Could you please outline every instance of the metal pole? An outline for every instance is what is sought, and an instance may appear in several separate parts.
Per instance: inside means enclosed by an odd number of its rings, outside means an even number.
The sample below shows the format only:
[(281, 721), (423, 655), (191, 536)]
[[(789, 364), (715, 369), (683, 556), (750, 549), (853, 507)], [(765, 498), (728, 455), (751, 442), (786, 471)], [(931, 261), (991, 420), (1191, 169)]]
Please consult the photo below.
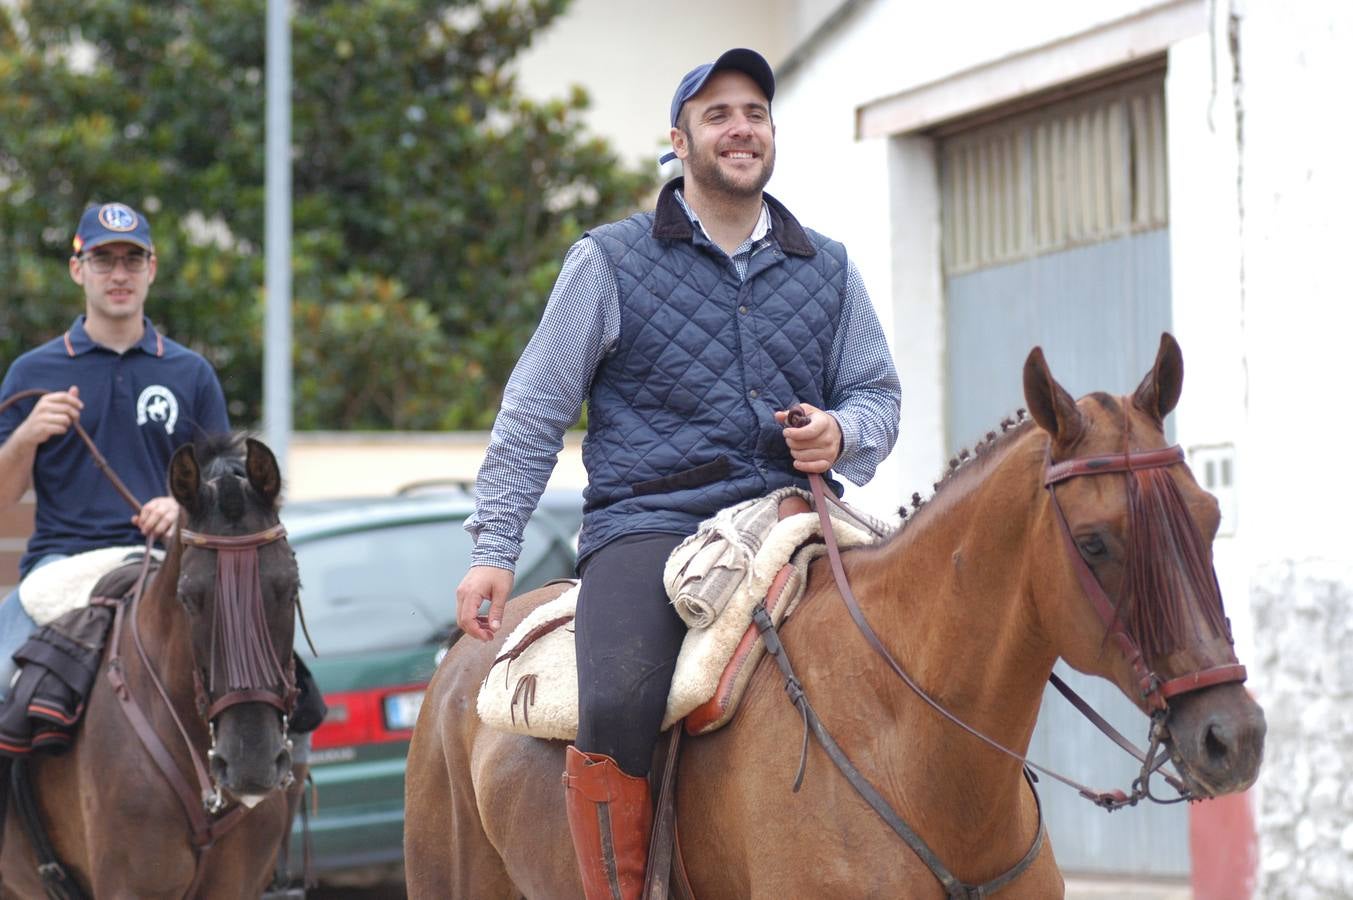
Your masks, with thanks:
[(266, 73), (265, 277), (264, 427), (266, 439), (285, 475), (288, 465), (292, 417), (291, 233), (291, 85), (292, 79), (290, 21), (290, 0), (267, 0)]

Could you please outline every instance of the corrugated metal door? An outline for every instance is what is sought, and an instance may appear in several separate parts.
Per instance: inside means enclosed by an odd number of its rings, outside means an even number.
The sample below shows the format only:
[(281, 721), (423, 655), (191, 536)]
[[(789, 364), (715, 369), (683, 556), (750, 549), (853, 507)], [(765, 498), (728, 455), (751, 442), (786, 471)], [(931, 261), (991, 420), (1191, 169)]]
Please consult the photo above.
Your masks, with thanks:
[[(1057, 377), (1074, 396), (1095, 390), (1130, 393), (1151, 364), (1161, 333), (1170, 323), (1168, 210), (1162, 69), (1158, 69), (1076, 97), (940, 134), (947, 340), (947, 441), (952, 452), (971, 445), (1023, 403), (1020, 374), (1025, 357), (1032, 346), (1041, 344)], [(1141, 807), (1107, 815), (1064, 787), (1045, 781), (1041, 792), (1058, 861), (1066, 871), (1180, 876), (1189, 872), (1187, 814), (1183, 805)], [(1049, 688), (1029, 756), (1096, 788), (1126, 787), (1136, 775), (1134, 764)], [(1111, 684), (1076, 674), (1060, 663), (1057, 671), (1126, 735), (1145, 741), (1146, 719)]]

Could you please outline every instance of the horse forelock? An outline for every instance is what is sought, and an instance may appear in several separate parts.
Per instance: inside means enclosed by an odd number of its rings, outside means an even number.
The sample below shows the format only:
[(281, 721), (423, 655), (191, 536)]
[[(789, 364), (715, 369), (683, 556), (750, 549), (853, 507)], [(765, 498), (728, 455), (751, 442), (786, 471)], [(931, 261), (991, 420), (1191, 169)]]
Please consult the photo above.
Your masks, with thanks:
[(258, 496), (249, 484), (246, 460), (246, 433), (232, 433), (205, 437), (194, 442), (194, 450), (201, 469), (207, 508), (218, 510), (228, 523), (241, 523), (254, 506), (265, 512), (276, 507)]

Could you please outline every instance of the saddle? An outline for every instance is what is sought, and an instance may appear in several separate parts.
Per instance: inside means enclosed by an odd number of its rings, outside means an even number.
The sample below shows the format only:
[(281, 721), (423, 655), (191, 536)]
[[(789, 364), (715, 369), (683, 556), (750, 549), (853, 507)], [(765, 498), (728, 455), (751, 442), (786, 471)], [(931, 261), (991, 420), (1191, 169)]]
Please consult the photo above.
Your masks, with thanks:
[[(22, 756), (40, 750), (58, 753), (68, 749), (85, 708), (85, 702), (102, 659), (102, 652), (113, 621), (114, 606), (130, 595), (140, 574), (143, 558), (136, 552), (98, 580), (90, 592), (88, 604), (78, 606), (43, 624), (13, 656), (21, 668), (13, 687), (0, 710), (0, 756)], [(149, 572), (157, 571), (160, 563), (152, 559)]]
[[(820, 521), (798, 488), (787, 488), (725, 510), (706, 522), (674, 551), (665, 568), (664, 582), (677, 610), (690, 627), (677, 662), (662, 729), (684, 720), (687, 734), (708, 734), (732, 720), (745, 687), (765, 651), (751, 615), (763, 603), (776, 624), (790, 614), (806, 588), (808, 563), (827, 552), (820, 538)], [(536, 608), (513, 630), (480, 689), (476, 707), (481, 720), (490, 726), (535, 737), (574, 740), (577, 729), (577, 678), (572, 623), (578, 592), (577, 586)], [(843, 547), (865, 546), (883, 540), (894, 529), (880, 520), (833, 506), (831, 511), (838, 542)], [(730, 526), (755, 522), (760, 531), (748, 535)]]

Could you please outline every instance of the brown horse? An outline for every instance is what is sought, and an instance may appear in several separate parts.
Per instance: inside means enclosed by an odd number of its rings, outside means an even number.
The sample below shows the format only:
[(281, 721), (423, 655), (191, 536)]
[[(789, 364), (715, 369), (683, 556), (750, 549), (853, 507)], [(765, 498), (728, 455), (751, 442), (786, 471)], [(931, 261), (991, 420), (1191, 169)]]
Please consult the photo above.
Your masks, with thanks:
[[(1033, 419), (988, 440), (972, 460), (958, 467), (900, 532), (881, 546), (847, 552), (843, 562), (853, 593), (886, 650), (937, 702), (978, 731), (1019, 752), (1027, 747), (1055, 660), (1111, 681), (1146, 711), (1155, 686), (1207, 672), (1238, 672), (1210, 564), (1219, 508), (1176, 456), (1137, 472), (1095, 475), (1096, 462), (1047, 491), (1044, 475), (1049, 463), (1163, 449), (1163, 421), (1179, 398), (1183, 358), (1167, 334), (1153, 368), (1130, 398), (1095, 392), (1076, 403), (1054, 379), (1037, 348), (1024, 366), (1025, 395)], [(803, 789), (792, 793), (804, 726), (775, 665), (762, 662), (731, 724), (684, 746), (677, 783), (677, 833), (686, 871), (697, 898), (872, 897), (945, 897), (937, 877), (858, 795), (815, 742), (810, 746)], [(977, 885), (1007, 873), (1035, 846), (1040, 814), (1019, 762), (948, 722), (899, 680), (851, 621), (825, 560), (811, 570), (808, 594), (780, 632), (783, 644), (826, 728), (865, 778), (958, 879)], [(554, 898), (582, 896), (564, 812), (564, 745), (485, 728), (475, 715), (475, 696), (498, 648), (461, 640), (447, 656), (430, 685), (413, 739), (407, 770), (406, 867), (410, 897)], [(1199, 798), (1246, 789), (1257, 777), (1265, 730), (1262, 711), (1234, 680), (1170, 696), (1161, 734), (1184, 784)], [(1002, 895), (1042, 900), (1063, 895), (1063, 882), (1046, 841)], [(1097, 613), (1072, 560), (1073, 546), (1121, 620), (1110, 630)], [(1134, 498), (1133, 478), (1155, 479), (1146, 499), (1172, 495), (1175, 529), (1164, 526)], [(1131, 631), (1155, 680), (1144, 692), (1113, 631)], [(557, 589), (546, 588), (513, 602), (503, 633)]]
[[(225, 438), (179, 448), (170, 463), (170, 488), (183, 513), (161, 569), (113, 630), (77, 736), (65, 755), (32, 757), (30, 769), (41, 816), (58, 858), (86, 895), (112, 898), (259, 897), (272, 876), (275, 857), (287, 828), (292, 763), (285, 722), (296, 692), (291, 663), (298, 571), (278, 518), (279, 471), (273, 454), (259, 441)], [(45, 897), (33, 849), (11, 807), (0, 854), (4, 897)]]

